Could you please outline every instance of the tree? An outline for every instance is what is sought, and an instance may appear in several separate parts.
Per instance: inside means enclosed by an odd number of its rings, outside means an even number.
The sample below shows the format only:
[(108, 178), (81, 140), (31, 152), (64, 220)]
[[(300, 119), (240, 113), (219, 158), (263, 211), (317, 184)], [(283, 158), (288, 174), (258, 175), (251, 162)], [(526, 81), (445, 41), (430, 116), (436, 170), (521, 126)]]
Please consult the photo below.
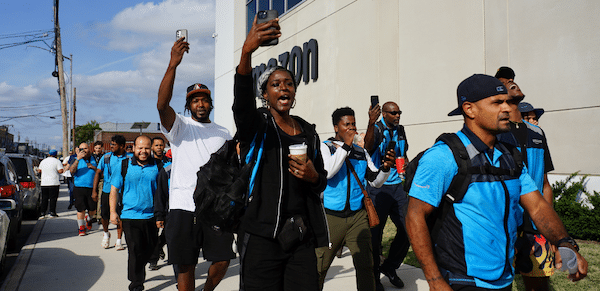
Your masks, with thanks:
[(94, 131), (97, 130), (101, 130), (101, 129), (97, 121), (93, 120), (84, 125), (76, 126), (75, 131), (75, 147), (84, 142), (89, 143), (93, 142), (94, 135)]

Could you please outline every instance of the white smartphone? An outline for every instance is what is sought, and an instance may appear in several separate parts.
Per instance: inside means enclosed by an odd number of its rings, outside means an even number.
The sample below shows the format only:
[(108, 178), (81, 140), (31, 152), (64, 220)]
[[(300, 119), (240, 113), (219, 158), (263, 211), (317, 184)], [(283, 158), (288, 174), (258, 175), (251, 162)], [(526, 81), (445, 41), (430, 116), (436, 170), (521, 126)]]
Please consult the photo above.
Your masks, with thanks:
[(187, 29), (180, 29), (176, 31), (176, 40), (178, 40), (183, 37), (185, 42), (189, 42), (188, 36), (188, 32)]

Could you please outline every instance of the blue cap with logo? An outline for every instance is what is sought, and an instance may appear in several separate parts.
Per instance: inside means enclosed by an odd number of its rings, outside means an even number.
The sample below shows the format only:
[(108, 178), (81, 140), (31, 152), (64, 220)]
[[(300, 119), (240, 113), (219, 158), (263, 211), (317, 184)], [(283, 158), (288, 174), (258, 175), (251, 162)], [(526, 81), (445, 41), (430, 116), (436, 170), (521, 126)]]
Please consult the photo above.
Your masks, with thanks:
[(50, 149), (49, 154), (51, 156), (56, 156), (57, 154), (57, 150), (53, 150), (55, 149), (51, 150)]
[(493, 96), (504, 94), (508, 94), (506, 88), (501, 81), (494, 77), (482, 74), (474, 74), (461, 82), (457, 89), (457, 93), (458, 107), (449, 113), (448, 116), (462, 115), (462, 104), (465, 102), (475, 102)]

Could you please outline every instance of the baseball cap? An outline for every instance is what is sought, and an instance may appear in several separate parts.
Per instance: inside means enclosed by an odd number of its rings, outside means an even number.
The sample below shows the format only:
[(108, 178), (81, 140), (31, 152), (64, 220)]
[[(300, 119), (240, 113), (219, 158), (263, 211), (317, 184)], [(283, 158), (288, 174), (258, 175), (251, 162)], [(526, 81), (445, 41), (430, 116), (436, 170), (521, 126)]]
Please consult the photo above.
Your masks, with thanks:
[(56, 156), (57, 154), (57, 150), (50, 150), (49, 153), (50, 156)]
[(480, 74), (474, 74), (461, 82), (457, 89), (457, 93), (458, 107), (449, 113), (448, 116), (461, 115), (462, 113), (462, 104), (465, 102), (475, 102), (493, 96), (504, 94), (508, 94), (506, 87), (496, 78), (488, 75)]
[(497, 78), (514, 79), (515, 75), (514, 70), (509, 67), (505, 66), (501, 66), (497, 71), (495, 75), (496, 79)]
[(539, 119), (544, 112), (545, 112), (543, 108), (535, 108), (529, 103), (525, 102), (521, 102), (520, 104), (519, 102), (518, 108), (521, 113), (525, 113), (527, 112), (534, 111), (535, 114), (538, 119)]
[(211, 92), (206, 85), (200, 83), (197, 83), (190, 85), (187, 89), (186, 99), (196, 93), (203, 93), (207, 94), (210, 99), (211, 96)]

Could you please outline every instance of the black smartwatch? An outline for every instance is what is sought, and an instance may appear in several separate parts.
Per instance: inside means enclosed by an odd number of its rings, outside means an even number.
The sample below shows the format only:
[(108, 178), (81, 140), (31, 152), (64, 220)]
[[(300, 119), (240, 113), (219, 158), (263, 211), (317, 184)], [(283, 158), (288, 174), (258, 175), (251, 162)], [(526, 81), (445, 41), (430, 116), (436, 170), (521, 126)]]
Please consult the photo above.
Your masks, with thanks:
[(568, 237), (563, 238), (558, 241), (557, 240), (556, 246), (558, 247), (563, 243), (568, 243), (572, 245), (577, 251), (579, 251), (579, 247), (575, 240), (571, 237), (570, 236)]

